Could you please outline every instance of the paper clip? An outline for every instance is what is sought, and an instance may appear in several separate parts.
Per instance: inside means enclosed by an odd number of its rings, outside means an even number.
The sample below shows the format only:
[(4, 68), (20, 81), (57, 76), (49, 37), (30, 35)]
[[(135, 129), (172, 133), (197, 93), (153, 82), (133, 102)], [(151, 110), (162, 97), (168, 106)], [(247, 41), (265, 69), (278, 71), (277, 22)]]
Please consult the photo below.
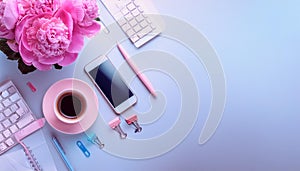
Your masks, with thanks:
[(81, 141), (77, 141), (76, 143), (77, 145), (86, 157), (90, 157), (90, 153)]

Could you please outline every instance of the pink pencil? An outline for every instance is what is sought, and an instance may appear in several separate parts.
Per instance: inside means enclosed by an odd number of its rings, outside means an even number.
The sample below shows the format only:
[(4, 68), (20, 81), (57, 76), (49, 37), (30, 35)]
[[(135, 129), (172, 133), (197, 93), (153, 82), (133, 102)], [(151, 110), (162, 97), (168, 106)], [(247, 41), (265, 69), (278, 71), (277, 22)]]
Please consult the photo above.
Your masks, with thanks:
[(125, 60), (128, 64), (138, 77), (148, 90), (155, 98), (156, 94), (155, 91), (152, 85), (145, 75), (139, 71), (139, 69), (137, 67), (130, 58), (129, 56), (123, 47), (118, 43), (117, 45), (118, 49), (124, 58)]

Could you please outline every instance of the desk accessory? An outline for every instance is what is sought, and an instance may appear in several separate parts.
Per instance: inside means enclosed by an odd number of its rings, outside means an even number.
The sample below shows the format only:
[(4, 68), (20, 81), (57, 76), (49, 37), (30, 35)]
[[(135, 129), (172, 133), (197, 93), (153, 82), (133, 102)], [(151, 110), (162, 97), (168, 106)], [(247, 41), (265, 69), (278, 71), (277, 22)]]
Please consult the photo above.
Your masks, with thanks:
[(37, 90), (35, 86), (30, 82), (30, 81), (26, 83), (29, 88), (30, 88), (32, 92), (36, 92)]
[(108, 58), (104, 55), (102, 55), (93, 60), (86, 65), (84, 69), (87, 75), (91, 80), (96, 87), (109, 105), (114, 111), (115, 113), (120, 114), (127, 110), (137, 102), (137, 97), (125, 82), (121, 75), (117, 69)]
[(76, 144), (83, 153), (87, 158), (90, 157), (91, 154), (90, 153), (83, 143), (81, 141), (77, 141)]
[(156, 95), (155, 91), (151, 83), (143, 73), (139, 71), (139, 70), (132, 60), (130, 58), (128, 54), (122, 46), (118, 43), (117, 42), (117, 47), (119, 51), (122, 55), (127, 63), (137, 76), (144, 85), (153, 96), (155, 97)]
[(138, 122), (138, 118), (137, 115), (134, 115), (130, 116), (130, 117), (126, 119), (126, 123), (129, 125), (133, 125), (136, 129), (135, 128), (135, 133), (140, 132), (142, 131), (142, 127), (140, 126)]
[(36, 120), (31, 110), (28, 106), (26, 102), (12, 81), (7, 81), (0, 85), (0, 143), (0, 155), (1, 155), (19, 143), (15, 140), (13, 134), (22, 129), (29, 124)]
[[(68, 78), (59, 81), (55, 83), (49, 88), (44, 96), (43, 101), (43, 112), (46, 119), (51, 126), (58, 131), (67, 134), (76, 134), (81, 133), (85, 131), (93, 125), (98, 116), (98, 100), (97, 96), (92, 88), (86, 83), (80, 80), (72, 78)], [(66, 123), (57, 118), (55, 111), (55, 102), (58, 97), (56, 96), (65, 90), (75, 90), (82, 93), (85, 98), (87, 106), (86, 110), (84, 112), (84, 116), (79, 122), (71, 123)]]
[(119, 133), (121, 139), (125, 139), (127, 136), (126, 132), (125, 134), (124, 132), (121, 128), (120, 125), (121, 121), (119, 117), (116, 117), (116, 118), (109, 122), (109, 126), (114, 130)]
[(15, 133), (14, 136), (16, 140), (23, 148), (28, 160), (29, 161), (32, 168), (36, 171), (40, 171), (42, 170), (38, 162), (32, 153), (32, 152), (21, 140), (23, 139), (34, 132), (38, 130), (44, 126), (46, 121), (45, 120), (44, 118), (37, 120), (33, 122), (21, 130)]
[(98, 145), (99, 148), (102, 149), (103, 149), (105, 145), (103, 144), (95, 133), (92, 133), (92, 134), (88, 136), (87, 140), (92, 143)]
[(63, 160), (69, 171), (74, 171), (74, 170), (65, 153), (61, 145), (57, 139), (57, 138), (53, 136), (52, 139), (52, 141), (57, 151), (60, 155)]
[[(29, 145), (29, 151), (34, 154), (34, 157), (38, 160), (38, 164), (42, 167), (42, 170), (47, 171), (60, 171), (56, 166), (54, 161), (53, 159), (54, 155), (50, 152), (49, 147), (46, 140), (46, 136), (43, 131), (39, 130), (27, 137), (22, 140), (22, 142), (28, 147)], [(29, 162), (27, 157), (24, 152), (24, 148), (15, 148), (0, 156), (0, 170), (3, 171), (32, 171), (34, 170), (31, 166), (30, 162)]]
[(154, 38), (162, 32), (162, 18), (157, 15), (146, 15), (149, 14), (154, 14), (158, 12), (153, 5), (150, 0), (145, 1), (143, 0), (100, 0), (106, 8), (118, 23), (123, 31), (129, 38), (134, 45), (138, 48), (142, 46)]

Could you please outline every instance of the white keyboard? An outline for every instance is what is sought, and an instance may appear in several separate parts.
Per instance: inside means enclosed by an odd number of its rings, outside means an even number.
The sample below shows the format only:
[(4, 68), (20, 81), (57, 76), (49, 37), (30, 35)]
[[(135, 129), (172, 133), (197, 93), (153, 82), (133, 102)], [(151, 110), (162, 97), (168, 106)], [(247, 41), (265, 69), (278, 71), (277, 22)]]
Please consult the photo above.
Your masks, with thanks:
[(14, 133), (23, 128), (27, 125), (35, 120), (36, 120), (30, 109), (12, 81), (8, 81), (1, 85), (0, 86), (0, 155), (1, 155), (5, 152), (13, 147), (18, 144), (15, 138), (14, 137)]
[(163, 23), (162, 18), (158, 16), (155, 8), (151, 2), (151, 0), (100, 0), (106, 8), (118, 23), (124, 32), (132, 42), (138, 49), (140, 47), (161, 33), (163, 28)]

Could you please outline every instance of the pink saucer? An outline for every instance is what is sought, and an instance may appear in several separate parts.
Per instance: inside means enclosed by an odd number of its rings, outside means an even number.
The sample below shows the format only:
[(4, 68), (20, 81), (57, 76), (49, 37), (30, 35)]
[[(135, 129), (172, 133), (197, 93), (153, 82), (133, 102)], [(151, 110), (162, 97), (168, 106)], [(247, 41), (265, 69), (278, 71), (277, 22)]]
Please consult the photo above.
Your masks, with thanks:
[[(48, 90), (44, 96), (43, 103), (43, 112), (46, 119), (51, 126), (57, 130), (63, 133), (68, 134), (77, 134), (85, 131), (91, 127), (97, 118), (98, 114), (98, 99), (95, 93), (91, 87), (86, 83), (78, 79), (68, 78), (69, 79), (64, 79), (57, 82), (52, 85)], [(83, 119), (79, 122), (73, 124), (65, 123), (59, 120), (54, 112), (54, 103), (57, 96), (61, 91), (66, 90), (73, 90), (77, 90), (83, 94), (87, 102), (87, 108), (85, 111)]]

